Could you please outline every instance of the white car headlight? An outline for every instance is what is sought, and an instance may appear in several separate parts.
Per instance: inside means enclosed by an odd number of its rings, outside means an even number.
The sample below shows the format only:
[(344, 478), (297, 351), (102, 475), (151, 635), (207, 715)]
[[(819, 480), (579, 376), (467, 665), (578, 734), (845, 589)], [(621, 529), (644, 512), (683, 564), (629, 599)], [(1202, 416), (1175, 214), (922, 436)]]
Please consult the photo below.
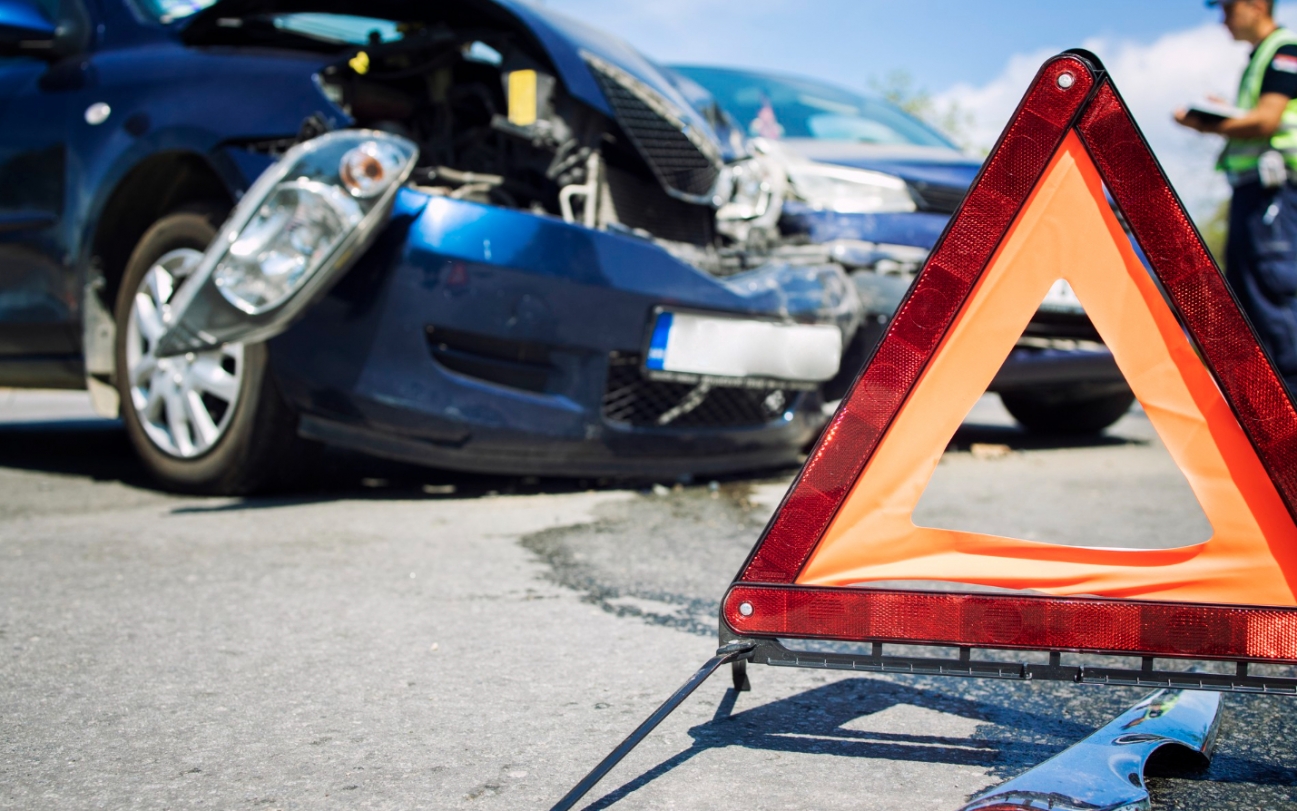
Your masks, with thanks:
[(247, 192), (196, 269), (175, 294), (164, 333), (155, 350), (162, 356), (210, 348), (223, 343), (264, 340), (282, 331), (364, 251), (390, 214), (397, 192), (413, 168), (419, 152), (416, 145), (404, 138), (380, 131), (339, 130), (296, 145), (260, 177)]
[(880, 172), (808, 162), (789, 166), (788, 174), (792, 187), (799, 196), (814, 208), (846, 213), (912, 212), (917, 208), (905, 181), (898, 177)]
[(258, 314), (278, 306), (298, 289), (309, 271), (320, 266), (364, 216), (353, 199), (337, 187), (315, 181), (295, 180), (279, 184), (240, 232), (213, 273), (216, 285), (228, 301), (247, 313)]
[(731, 180), (728, 198), (724, 200), (716, 216), (723, 220), (749, 220), (758, 218), (765, 214), (771, 205), (773, 185), (769, 174), (758, 160), (749, 158), (726, 167), (725, 172)]

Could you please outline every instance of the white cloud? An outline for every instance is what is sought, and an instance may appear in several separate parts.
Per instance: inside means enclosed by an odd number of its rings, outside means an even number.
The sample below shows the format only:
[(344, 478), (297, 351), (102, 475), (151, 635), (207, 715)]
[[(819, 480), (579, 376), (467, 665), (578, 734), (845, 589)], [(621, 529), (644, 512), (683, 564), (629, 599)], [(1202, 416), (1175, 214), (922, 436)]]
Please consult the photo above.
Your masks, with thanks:
[[(1212, 93), (1232, 100), (1247, 57), (1247, 45), (1233, 42), (1221, 25), (1207, 25), (1169, 33), (1149, 43), (1097, 38), (1086, 41), (1083, 46), (1100, 56), (1179, 194), (1195, 218), (1205, 218), (1228, 194), (1228, 187), (1213, 167), (1222, 142), (1218, 137), (1201, 135), (1177, 126), (1171, 118), (1174, 109)], [(938, 107), (953, 103), (972, 113), (974, 123), (969, 141), (981, 148), (991, 148), (1043, 61), (1053, 54), (1049, 50), (1013, 56), (998, 77), (980, 87), (959, 84), (937, 96)]]

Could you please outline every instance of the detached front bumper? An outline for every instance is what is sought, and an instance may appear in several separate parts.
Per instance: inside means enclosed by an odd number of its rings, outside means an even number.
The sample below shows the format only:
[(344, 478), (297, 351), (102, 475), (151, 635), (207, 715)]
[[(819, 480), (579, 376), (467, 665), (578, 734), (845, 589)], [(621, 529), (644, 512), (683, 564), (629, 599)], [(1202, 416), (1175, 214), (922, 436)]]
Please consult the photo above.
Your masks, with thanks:
[(392, 223), (327, 296), (311, 307), (302, 320), (270, 343), (273, 368), (284, 394), (302, 415), (302, 432), (310, 437), (401, 460), (461, 470), (526, 474), (652, 477), (711, 474), (797, 464), (800, 450), (822, 427), (819, 393), (789, 389), (716, 387), (699, 393), (697, 384), (650, 380), (641, 372), (655, 308), (666, 307), (705, 312), (841, 324), (849, 340), (859, 314), (857, 299), (818, 302), (803, 289), (794, 296), (769, 286), (727, 284), (678, 261), (651, 242), (565, 223), (553, 218), (405, 191), (397, 199)]

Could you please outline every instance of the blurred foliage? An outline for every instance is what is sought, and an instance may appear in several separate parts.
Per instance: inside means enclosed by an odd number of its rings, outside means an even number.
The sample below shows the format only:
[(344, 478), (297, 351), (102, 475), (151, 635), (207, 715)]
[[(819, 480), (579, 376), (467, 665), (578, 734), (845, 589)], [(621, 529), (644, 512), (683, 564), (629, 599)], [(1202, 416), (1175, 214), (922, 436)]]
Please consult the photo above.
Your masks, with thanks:
[(892, 71), (882, 78), (872, 77), (868, 83), (871, 90), (885, 99), (944, 133), (962, 148), (972, 151), (971, 135), (974, 119), (973, 113), (953, 101), (940, 106), (926, 89), (917, 87), (912, 75), (902, 69)]
[(1207, 247), (1219, 265), (1223, 268), (1225, 263), (1225, 249), (1227, 240), (1230, 202), (1226, 199), (1222, 201), (1211, 216), (1198, 224), (1199, 228)]

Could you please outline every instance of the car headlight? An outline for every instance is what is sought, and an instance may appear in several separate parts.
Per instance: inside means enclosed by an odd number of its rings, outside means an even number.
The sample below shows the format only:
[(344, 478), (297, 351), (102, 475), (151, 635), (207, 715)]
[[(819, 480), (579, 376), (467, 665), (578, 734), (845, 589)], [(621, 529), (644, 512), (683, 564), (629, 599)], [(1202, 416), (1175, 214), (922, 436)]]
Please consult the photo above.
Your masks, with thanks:
[(336, 187), (314, 181), (298, 180), (281, 183), (276, 187), (229, 247), (224, 258), (216, 265), (213, 276), (218, 289), (229, 302), (248, 314), (260, 314), (278, 306), (299, 289), (310, 271), (321, 266), (347, 235), (364, 218), (361, 209), (353, 199)]
[(807, 162), (788, 167), (789, 179), (796, 193), (814, 208), (844, 213), (912, 212), (917, 208), (905, 181), (892, 175), (873, 171)]
[(725, 220), (749, 220), (758, 218), (765, 214), (771, 205), (773, 185), (769, 174), (761, 163), (752, 157), (726, 167), (725, 174), (730, 180), (729, 187), (730, 195), (724, 201), (717, 213), (718, 218)]
[(414, 166), (419, 149), (407, 139), (379, 131), (341, 130), (296, 145), (249, 189), (195, 270), (174, 295), (165, 331), (155, 348), (160, 356), (207, 349), (223, 343), (263, 340), (281, 332), (363, 252), (390, 214), (396, 194)]

